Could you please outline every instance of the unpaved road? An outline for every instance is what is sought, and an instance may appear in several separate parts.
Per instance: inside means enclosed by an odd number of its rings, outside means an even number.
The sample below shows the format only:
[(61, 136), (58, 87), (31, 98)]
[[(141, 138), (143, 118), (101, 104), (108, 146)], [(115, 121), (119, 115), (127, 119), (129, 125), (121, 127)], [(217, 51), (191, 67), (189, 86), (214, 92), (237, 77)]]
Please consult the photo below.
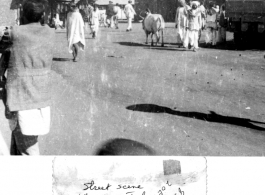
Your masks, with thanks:
[[(227, 47), (221, 47), (217, 49), (203, 48), (198, 52), (184, 51), (175, 45), (175, 30), (172, 24), (167, 24), (165, 42), (165, 47), (152, 47), (144, 44), (145, 36), (140, 24), (134, 24), (133, 32), (125, 33), (126, 25), (121, 23), (119, 30), (101, 28), (98, 39), (93, 39), (87, 34), (87, 48), (78, 63), (71, 62), (71, 54), (67, 53), (65, 31), (61, 30), (56, 33), (56, 44), (53, 69), (53, 90), (52, 121), (51, 130), (48, 135), (39, 137), (41, 153), (45, 155), (92, 155), (101, 144), (108, 139), (120, 137), (139, 141), (148, 145), (157, 151), (158, 155), (205, 156), (263, 156), (265, 152), (265, 111), (264, 107), (265, 87), (265, 51), (255, 50), (236, 51), (231, 41)], [(9, 137), (8, 125), (1, 111), (2, 131), (8, 143)], [(228, 34), (228, 40), (231, 40), (231, 34)]]

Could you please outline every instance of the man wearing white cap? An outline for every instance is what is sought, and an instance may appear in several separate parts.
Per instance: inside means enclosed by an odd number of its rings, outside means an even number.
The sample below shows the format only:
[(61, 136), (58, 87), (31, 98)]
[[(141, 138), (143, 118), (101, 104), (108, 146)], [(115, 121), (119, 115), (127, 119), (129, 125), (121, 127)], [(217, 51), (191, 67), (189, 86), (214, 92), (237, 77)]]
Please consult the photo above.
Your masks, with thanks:
[(125, 6), (124, 11), (126, 16), (128, 20), (128, 26), (126, 30), (127, 31), (131, 31), (132, 29), (132, 20), (134, 16), (135, 14), (136, 16), (136, 13), (134, 9), (131, 4), (132, 2), (133, 1), (129, 0), (127, 5)]
[(199, 9), (198, 10), (199, 5), (200, 5), (198, 1), (194, 1), (191, 3), (191, 7), (192, 9), (187, 11), (188, 15), (188, 26), (186, 34), (184, 41), (184, 47), (187, 48), (188, 48), (189, 43), (193, 48), (193, 51), (196, 51), (199, 47), (198, 48), (199, 31), (201, 27), (201, 13)]

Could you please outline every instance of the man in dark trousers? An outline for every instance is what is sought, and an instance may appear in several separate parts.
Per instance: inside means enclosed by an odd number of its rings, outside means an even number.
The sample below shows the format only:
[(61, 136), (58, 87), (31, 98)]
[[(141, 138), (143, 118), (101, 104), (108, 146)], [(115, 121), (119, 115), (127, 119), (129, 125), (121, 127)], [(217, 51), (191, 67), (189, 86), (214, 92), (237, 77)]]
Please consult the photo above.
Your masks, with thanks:
[(113, 25), (113, 16), (115, 15), (114, 10), (114, 5), (112, 1), (109, 1), (109, 3), (106, 10), (107, 20), (108, 27), (111, 27), (112, 29)]

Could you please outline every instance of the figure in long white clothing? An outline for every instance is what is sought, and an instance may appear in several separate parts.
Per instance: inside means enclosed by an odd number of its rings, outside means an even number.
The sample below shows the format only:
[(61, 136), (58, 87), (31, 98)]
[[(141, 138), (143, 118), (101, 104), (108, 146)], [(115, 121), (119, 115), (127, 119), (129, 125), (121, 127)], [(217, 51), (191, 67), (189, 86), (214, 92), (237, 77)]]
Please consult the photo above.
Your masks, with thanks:
[(187, 15), (185, 11), (185, 0), (179, 0), (180, 8), (179, 6), (176, 12), (176, 15), (175, 20), (177, 31), (177, 43), (181, 44), (179, 46), (183, 45), (185, 34), (186, 36), (187, 20)]
[(202, 33), (202, 32), (205, 28), (206, 24), (206, 10), (204, 6), (204, 0), (200, 0), (200, 5), (198, 9), (200, 9), (201, 13), (201, 29), (199, 31), (199, 40), (200, 40)]
[(128, 26), (126, 30), (127, 31), (131, 31), (132, 29), (132, 19), (135, 17), (133, 16), (137, 14), (136, 13), (132, 5), (131, 6), (132, 1), (130, 0), (129, 0), (127, 5), (125, 6), (124, 11), (126, 16), (128, 20)]
[(219, 11), (219, 9), (217, 8), (212, 4), (208, 10), (207, 9), (206, 24), (205, 42), (207, 44), (212, 44), (212, 46), (214, 46), (216, 45), (217, 35), (217, 14)]
[(78, 57), (79, 49), (84, 50), (85, 46), (85, 41), (84, 26), (84, 22), (82, 17), (75, 3), (70, 3), (70, 10), (71, 10), (67, 15), (67, 32), (68, 48), (70, 53), (72, 53), (74, 58), (73, 61), (76, 62)]
[(93, 11), (92, 9), (91, 14), (89, 18), (90, 22), (89, 21), (91, 30), (92, 33), (92, 37), (95, 38), (97, 35), (99, 27), (99, 23), (100, 15), (99, 11), (96, 5), (93, 6)]
[(201, 13), (199, 9), (198, 10), (199, 2), (195, 1), (191, 3), (191, 10), (188, 10), (188, 26), (186, 35), (184, 41), (184, 47), (188, 49), (189, 43), (192, 48), (193, 46), (193, 51), (196, 51), (199, 47), (198, 48), (199, 31), (201, 27)]
[(63, 21), (60, 21), (59, 16), (59, 14), (57, 13), (55, 14), (54, 15), (53, 20), (53, 24), (56, 30), (59, 26), (62, 30), (64, 28), (63, 25)]

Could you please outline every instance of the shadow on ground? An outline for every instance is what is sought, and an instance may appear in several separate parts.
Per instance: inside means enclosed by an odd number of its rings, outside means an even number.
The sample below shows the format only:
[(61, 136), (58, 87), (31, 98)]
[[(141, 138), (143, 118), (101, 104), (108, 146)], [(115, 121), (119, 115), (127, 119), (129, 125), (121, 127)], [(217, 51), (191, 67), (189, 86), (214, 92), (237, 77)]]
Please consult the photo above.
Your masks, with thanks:
[(126, 107), (126, 109), (134, 111), (146, 112), (155, 113), (165, 113), (169, 114), (174, 115), (202, 120), (209, 122), (222, 123), (227, 124), (244, 127), (257, 130), (260, 131), (265, 131), (265, 128), (260, 127), (253, 124), (251, 123), (264, 124), (265, 124), (265, 123), (256, 121), (253, 121), (249, 119), (226, 116), (224, 116), (220, 115), (212, 111), (208, 114), (197, 112), (184, 112), (176, 110), (173, 110), (167, 107), (160, 106), (152, 104), (135, 104), (137, 105), (133, 105)]
[(158, 45), (151, 46), (151, 43), (146, 44), (144, 43), (128, 42), (115, 42), (121, 45), (128, 46), (139, 47), (143, 47), (145, 49), (163, 50), (177, 51), (181, 51), (185, 50), (183, 48), (179, 48), (179, 46), (175, 43), (163, 43), (166, 45), (163, 47), (161, 47), (161, 43), (158, 43)]
[(53, 61), (64, 61), (62, 62), (67, 61), (72, 61), (74, 59), (68, 58), (53, 58)]
[(261, 45), (256, 42), (251, 43), (247, 44), (243, 44), (240, 46), (236, 46), (233, 40), (228, 40), (230, 41), (226, 41), (226, 43), (224, 43), (220, 44), (220, 43), (215, 46), (211, 46), (207, 45), (204, 43), (200, 43), (199, 46), (203, 48), (213, 49), (220, 50), (236, 50), (240, 51), (251, 50), (257, 51), (255, 50), (262, 50), (260, 51), (264, 50)]
[(115, 42), (121, 45), (128, 46), (145, 47), (149, 45), (143, 43), (129, 42)]

